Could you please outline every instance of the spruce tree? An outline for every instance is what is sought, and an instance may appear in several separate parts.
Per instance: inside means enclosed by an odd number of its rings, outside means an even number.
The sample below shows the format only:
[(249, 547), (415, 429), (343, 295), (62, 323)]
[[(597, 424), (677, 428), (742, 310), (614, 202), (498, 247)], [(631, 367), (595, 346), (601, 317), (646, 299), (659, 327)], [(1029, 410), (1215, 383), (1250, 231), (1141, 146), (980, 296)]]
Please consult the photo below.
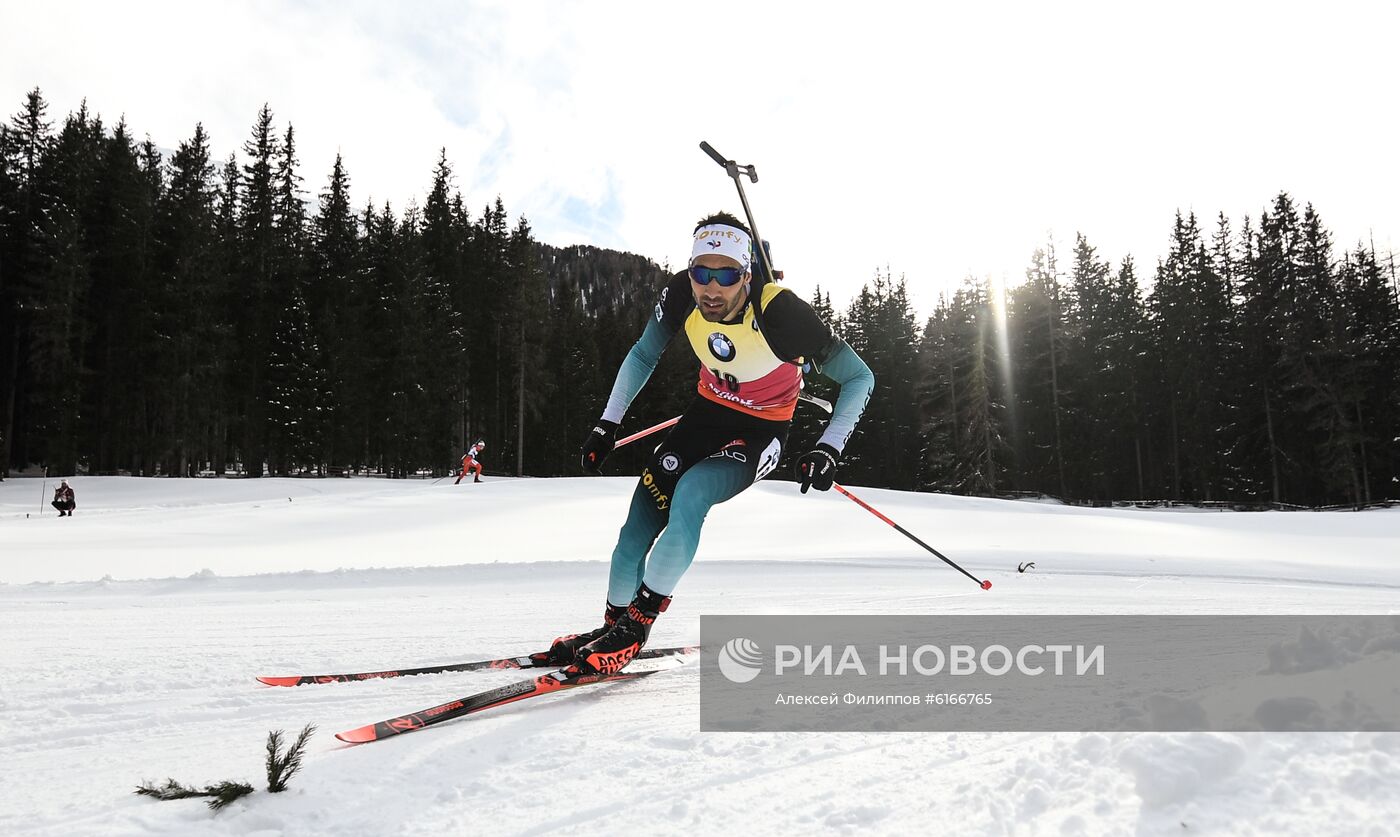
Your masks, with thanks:
[(30, 436), (27, 432), (30, 403), (29, 392), (34, 386), (30, 336), (32, 315), (44, 265), (40, 251), (41, 227), (49, 192), (40, 166), (52, 146), (51, 123), (46, 119), (48, 106), (37, 86), (27, 94), (23, 108), (13, 116), (0, 139), (0, 150), (5, 176), (0, 232), (0, 478), (8, 475), (13, 465), (23, 466), (36, 459), (30, 452)]
[(1334, 447), (1345, 443), (1353, 448), (1357, 481), (1352, 502), (1364, 503), (1395, 496), (1393, 487), (1398, 470), (1397, 443), (1400, 438), (1400, 385), (1393, 371), (1400, 367), (1400, 308), (1394, 291), (1384, 275), (1373, 249), (1359, 246), (1338, 266), (1339, 297), (1333, 324), (1340, 362), (1332, 373), (1332, 380), (1350, 420), (1346, 438), (1333, 440)]
[[(7, 284), (8, 275), (14, 268), (14, 239), (18, 228), (19, 209), (17, 173), (12, 168), (9, 152), (11, 141), (8, 125), (0, 124), (0, 335), (8, 335), (18, 331), (18, 313)], [(8, 418), (10, 411), (7, 405), (14, 387), (14, 366), (10, 354), (11, 347), (9, 338), (0, 337), (0, 411), (0, 465), (0, 481), (8, 475), (8, 461), (9, 435)]]
[(33, 313), (29, 336), (34, 385), (28, 396), (32, 412), (27, 428), (38, 443), (32, 449), (57, 473), (76, 473), (79, 459), (83, 378), (86, 370), (84, 362), (91, 329), (87, 306), (92, 287), (92, 255), (88, 233), (96, 203), (94, 195), (103, 149), (103, 129), (100, 119), (89, 116), (85, 101), (77, 112), (69, 114), (50, 154), (44, 158), (41, 176), (50, 190), (40, 223), (37, 249), (42, 265), (31, 300)]
[[(457, 407), (464, 399), (461, 385), (464, 351), (463, 315), (470, 311), (473, 324), (499, 323), (499, 317), (477, 317), (481, 307), (480, 299), (471, 304), (462, 298), (462, 291), (466, 286), (464, 258), (465, 242), (460, 238), (451, 197), (451, 170), (444, 151), (440, 153), (432, 185), (422, 211), (421, 246), (424, 273), (422, 291), (426, 308), (423, 314), (422, 353), (432, 361), (419, 370), (423, 388), (429, 395), (419, 419), (426, 434), (425, 464), (437, 471), (448, 467), (461, 453), (460, 415)], [(498, 287), (497, 296), (505, 290)]]
[(876, 374), (877, 396), (888, 409), (888, 417), (884, 424), (884, 437), (881, 441), (883, 484), (891, 488), (914, 490), (917, 485), (919, 441), (918, 436), (919, 419), (916, 393), (919, 367), (917, 352), (918, 335), (913, 312), (908, 297), (906, 280), (902, 277), (895, 283), (888, 276), (880, 300), (876, 333), (885, 345), (883, 366)]
[(1258, 300), (1261, 305), (1269, 305), (1268, 316), (1261, 324), (1266, 332), (1262, 360), (1267, 399), (1265, 427), (1269, 432), (1275, 470), (1274, 502), (1301, 502), (1296, 455), (1307, 442), (1305, 433), (1295, 415), (1296, 383), (1288, 373), (1287, 361), (1302, 355), (1294, 346), (1298, 340), (1297, 327), (1300, 313), (1298, 296), (1301, 249), (1299, 220), (1291, 198), (1281, 194), (1274, 202), (1272, 215), (1265, 213), (1261, 215), (1256, 273), (1260, 283), (1271, 294)]
[(155, 383), (161, 356), (156, 316), (162, 302), (154, 281), (152, 246), (155, 204), (163, 187), (158, 153), (150, 146), (154, 158), (144, 160), (123, 119), (108, 138), (103, 138), (92, 207), (85, 225), (91, 253), (92, 291), (84, 317), (92, 331), (85, 366), (91, 371), (84, 394), (85, 429), (84, 448), (91, 452), (90, 468), (99, 473), (121, 468), (143, 475), (155, 471), (157, 452), (166, 436), (157, 400), (162, 396)]
[(957, 295), (951, 298), (943, 295), (923, 327), (918, 354), (921, 374), (917, 393), (920, 412), (920, 441), (918, 483), (920, 489), (951, 493), (956, 487), (952, 478), (956, 469), (960, 407), (957, 366), (967, 347), (959, 340), (965, 335), (957, 319), (963, 310), (954, 306), (964, 299)]
[[(271, 371), (301, 370), (323, 359), (303, 354), (317, 351), (304, 298), (308, 271), (307, 219), (296, 152), (294, 127), (289, 125), (281, 142), (274, 175), (274, 203), (272, 277), (265, 303), (273, 333), (267, 346), (265, 386), (261, 396), (268, 420), (266, 424), (269, 457), (274, 473), (284, 474), (307, 467), (319, 468), (324, 462), (325, 429), (320, 419), (327, 388), (319, 381), (292, 379), (291, 386), (302, 386), (304, 390), (289, 400), (286, 388), (289, 383), (274, 376)], [(317, 448), (311, 461), (299, 460), (299, 455), (309, 452), (308, 445)], [(285, 333), (282, 329), (297, 329), (296, 333)]]
[(1152, 317), (1153, 357), (1162, 414), (1166, 419), (1164, 447), (1169, 453), (1169, 494), (1173, 499), (1216, 500), (1230, 483), (1229, 459), (1236, 437), (1230, 362), (1235, 355), (1230, 340), (1232, 314), (1227, 283), (1215, 270), (1203, 244), (1196, 216), (1177, 213), (1169, 255), (1159, 265), (1149, 306)]
[(1117, 440), (1118, 461), (1130, 463), (1130, 468), (1120, 470), (1119, 476), (1105, 493), (1105, 498), (1145, 497), (1147, 485), (1152, 481), (1148, 474), (1152, 453), (1151, 441), (1154, 418), (1149, 414), (1145, 391), (1146, 357), (1150, 341), (1146, 308), (1132, 257), (1124, 258), (1109, 289), (1103, 321), (1107, 327), (1098, 343), (1104, 363), (1099, 367), (1102, 378), (1100, 385), (1106, 400), (1106, 413)]
[(321, 408), (326, 431), (325, 460), (330, 464), (358, 468), (365, 464), (363, 423), (358, 408), (355, 389), (363, 386), (365, 371), (366, 315), (372, 302), (361, 267), (358, 221), (350, 205), (349, 178), (341, 157), (337, 154), (326, 188), (320, 195), (318, 212), (311, 221), (311, 265), (306, 290), (311, 335), (322, 350), (318, 366), (324, 372), (327, 397)]
[(1348, 316), (1341, 303), (1341, 294), (1331, 252), (1331, 237), (1311, 204), (1303, 210), (1298, 297), (1298, 322), (1283, 359), (1310, 437), (1307, 452), (1309, 461), (1316, 463), (1316, 474), (1307, 504), (1346, 501), (1356, 504), (1364, 502), (1365, 477), (1361, 453), (1362, 428), (1358, 427), (1355, 406), (1360, 397), (1360, 386), (1346, 332)]
[(239, 305), (245, 293), (240, 285), (242, 261), (240, 246), (241, 236), (240, 228), (241, 170), (233, 153), (221, 167), (218, 184), (214, 240), (214, 271), (217, 278), (217, 290), (211, 305), (218, 312), (222, 338), (227, 350), (222, 352), (215, 387), (218, 399), (211, 404), (214, 411), (210, 435), (211, 470), (222, 476), (236, 461), (240, 410), (239, 393), (243, 391), (241, 380), (235, 381), (243, 351), (236, 341), (238, 335)]
[(193, 136), (180, 144), (170, 162), (170, 184), (158, 208), (157, 234), (160, 295), (156, 330), (165, 343), (159, 368), (164, 385), (162, 412), (169, 431), (170, 458), (165, 472), (188, 476), (196, 473), (219, 455), (218, 416), (224, 401), (222, 391), (232, 342), (223, 302), (227, 295), (226, 276), (219, 247), (218, 186), (207, 135), (202, 124), (197, 124)]
[(1113, 327), (1110, 317), (1111, 269), (1083, 234), (1077, 234), (1070, 278), (1073, 304), (1065, 313), (1065, 324), (1071, 346), (1064, 369), (1074, 395), (1067, 409), (1066, 452), (1070, 465), (1074, 496), (1111, 499), (1111, 476), (1119, 471), (1121, 453), (1114, 445), (1119, 398), (1110, 375), (1114, 363), (1126, 360), (1106, 355), (1106, 344)]
[(602, 385), (592, 322), (584, 312), (580, 290), (570, 277), (564, 276), (555, 289), (545, 351), (553, 374), (544, 379), (541, 397), (542, 412), (537, 439), (544, 464), (538, 466), (543, 473), (580, 474), (577, 451), (582, 436), (579, 428), (596, 419), (600, 404), (606, 397)]
[(1068, 495), (1064, 446), (1064, 399), (1067, 394), (1061, 386), (1061, 365), (1065, 362), (1068, 340), (1063, 324), (1064, 309), (1072, 305), (1062, 286), (1053, 246), (1034, 251), (1026, 282), (1009, 293), (1009, 316), (1016, 399), (1013, 414), (1018, 482), (1017, 488), (1048, 493), (1063, 497)]
[(508, 279), (508, 231), (506, 213), (500, 197), (493, 204), (486, 207), (473, 229), (474, 281), (470, 284), (473, 303), (471, 322), (467, 329), (467, 343), (470, 397), (468, 407), (468, 435), (503, 437), (507, 422), (505, 385), (513, 375), (503, 345), (505, 325), (500, 319), (477, 316), (477, 307), (505, 292)]
[(273, 128), (270, 107), (265, 104), (260, 110), (252, 132), (242, 149), (246, 157), (239, 186), (238, 248), (239, 262), (234, 284), (239, 294), (234, 306), (234, 330), (240, 356), (234, 367), (239, 370), (233, 379), (235, 383), (237, 454), (245, 474), (261, 477), (268, 459), (267, 376), (273, 331), (280, 310), (278, 225), (275, 168), (282, 149)]
[(436, 289), (429, 275), (423, 247), (421, 211), (410, 202), (394, 236), (393, 249), (396, 259), (396, 284), (401, 290), (397, 303), (398, 323), (395, 335), (397, 345), (396, 358), (390, 374), (394, 384), (393, 399), (396, 472), (402, 477), (409, 476), (433, 460), (438, 424), (427, 419), (432, 415), (429, 402), (441, 403), (442, 392), (430, 390), (425, 382), (433, 379), (429, 369), (436, 351), (430, 327)]
[(1010, 438), (1010, 424), (1006, 406), (1014, 397), (1009, 388), (1010, 371), (1004, 368), (1000, 345), (1010, 337), (1002, 332), (1003, 317), (998, 314), (1002, 301), (994, 299), (990, 283), (969, 278), (954, 298), (950, 320), (957, 343), (965, 347), (964, 355), (953, 362), (950, 392), (957, 392), (955, 457), (949, 483), (959, 493), (990, 496), (1006, 489), (1015, 457)]
[(1275, 502), (1310, 503), (1321, 497), (1316, 481), (1321, 463), (1315, 437), (1329, 410), (1318, 367), (1313, 364), (1322, 351), (1331, 302), (1327, 289), (1331, 283), (1330, 246), (1315, 219), (1306, 226), (1286, 192), (1275, 199), (1269, 212), (1262, 213), (1246, 276), (1241, 285), (1243, 326), (1248, 348), (1246, 366), (1252, 385), (1243, 425), (1255, 430), (1244, 438), (1248, 460), (1255, 482), (1266, 486), (1267, 496)]
[[(515, 433), (510, 442), (515, 454), (514, 468), (517, 476), (526, 473), (527, 431), (532, 436), (537, 433), (543, 417), (539, 397), (549, 386), (550, 369), (544, 353), (548, 341), (549, 303), (547, 282), (527, 220), (522, 215), (511, 235), (508, 252), (510, 272), (509, 293), (503, 295), (504, 308), (502, 312), (512, 338), (515, 378), (512, 388), (516, 397), (512, 412)], [(532, 450), (530, 461), (533, 473), (547, 473), (548, 463), (534, 455)]]
[(369, 304), (365, 310), (362, 353), (363, 375), (356, 390), (355, 402), (359, 416), (357, 431), (363, 435), (366, 461), (374, 471), (391, 476), (390, 463), (394, 426), (391, 418), (394, 387), (393, 374), (397, 360), (400, 297), (396, 260), (396, 221), (387, 203), (381, 215), (372, 205), (365, 208), (360, 215), (363, 237), (364, 278)]

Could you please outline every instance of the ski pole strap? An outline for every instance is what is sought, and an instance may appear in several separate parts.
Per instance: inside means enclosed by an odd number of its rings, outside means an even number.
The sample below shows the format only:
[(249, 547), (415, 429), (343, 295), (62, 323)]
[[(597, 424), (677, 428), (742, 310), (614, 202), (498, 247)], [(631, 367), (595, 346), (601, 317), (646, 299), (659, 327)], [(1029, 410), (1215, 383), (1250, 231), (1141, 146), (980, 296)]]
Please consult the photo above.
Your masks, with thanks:
[(990, 580), (979, 580), (959, 565), (930, 546), (879, 511), (857, 497), (838, 483), (833, 483), (833, 487), (841, 493), (934, 555), (978, 584), (985, 590), (989, 590), (992, 586)]

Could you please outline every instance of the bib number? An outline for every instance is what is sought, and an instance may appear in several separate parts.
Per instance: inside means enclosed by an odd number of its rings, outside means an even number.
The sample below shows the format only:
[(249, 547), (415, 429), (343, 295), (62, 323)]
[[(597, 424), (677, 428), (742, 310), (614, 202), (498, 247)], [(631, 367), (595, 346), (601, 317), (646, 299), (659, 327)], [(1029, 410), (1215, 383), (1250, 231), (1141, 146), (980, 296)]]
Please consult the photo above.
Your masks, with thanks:
[(738, 393), (740, 390), (740, 384), (737, 378), (733, 375), (729, 373), (721, 373), (719, 369), (712, 367), (709, 371), (718, 379), (723, 382), (726, 388), (732, 393)]

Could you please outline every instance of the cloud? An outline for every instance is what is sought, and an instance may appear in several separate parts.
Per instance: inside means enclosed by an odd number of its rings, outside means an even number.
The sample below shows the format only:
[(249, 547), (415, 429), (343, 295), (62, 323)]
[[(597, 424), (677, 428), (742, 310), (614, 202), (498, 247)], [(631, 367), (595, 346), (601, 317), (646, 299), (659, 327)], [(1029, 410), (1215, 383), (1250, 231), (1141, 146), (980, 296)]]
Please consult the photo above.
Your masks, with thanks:
[(1343, 248), (1374, 234), (1382, 250), (1400, 245), (1400, 213), (1389, 144), (1396, 131), (1386, 36), (1400, 21), (1395, 8), (1341, 4), (1328, 10), (1280, 4), (1264, 19), (1249, 10), (1190, 3), (1150, 9), (1117, 4), (946, 6), (804, 4), (801, 15), (781, 4), (410, 3), (391, 7), (364, 2), (181, 4), (159, 0), (133, 14), (126, 6), (55, 1), (9, 7), (0, 41), (0, 90), (17, 110), (25, 91), (38, 84), (59, 116), (84, 98), (110, 122), (123, 113), (134, 131), (174, 148), (201, 120), (224, 157), (242, 144), (262, 103), (270, 103), (280, 127), (296, 125), (306, 188), (321, 191), (337, 151), (343, 153), (357, 203), (420, 200), (443, 147), (473, 213), (500, 195), (512, 217), (524, 213), (542, 241), (616, 247), (683, 264), (693, 219), (718, 207), (739, 211), (734, 184), (696, 148), (702, 138), (760, 171), (760, 182), (745, 186), (762, 233), (776, 243), (790, 286), (807, 297), (818, 283), (840, 304), (883, 267), (907, 278), (921, 314), (968, 273), (1020, 280), (1032, 251), (1053, 236), (1064, 254), (1080, 230), (1113, 262), (1133, 253), (1146, 276), (1166, 247), (1175, 210), (1255, 216), (1280, 189), (1315, 204)]

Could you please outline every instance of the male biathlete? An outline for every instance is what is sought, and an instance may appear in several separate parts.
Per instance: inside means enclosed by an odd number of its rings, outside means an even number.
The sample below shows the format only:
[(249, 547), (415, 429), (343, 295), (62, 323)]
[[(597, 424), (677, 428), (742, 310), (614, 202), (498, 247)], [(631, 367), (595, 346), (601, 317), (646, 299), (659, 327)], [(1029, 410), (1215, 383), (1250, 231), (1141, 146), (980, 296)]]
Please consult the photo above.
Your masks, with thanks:
[(810, 305), (788, 289), (753, 276), (754, 248), (748, 227), (726, 212), (704, 218), (694, 230), (689, 269), (676, 273), (662, 290), (651, 318), (619, 370), (605, 410), (582, 447), (582, 466), (595, 474), (614, 446), (619, 424), (677, 330), (683, 330), (700, 363), (696, 397), (644, 467), (612, 557), (603, 625), (586, 633), (560, 637), (551, 644), (548, 661), (582, 674), (609, 674), (621, 670), (644, 646), (655, 618), (667, 609), (675, 588), (695, 556), (701, 529), (709, 508), (732, 498), (769, 473), (779, 460), (800, 392), (804, 367), (822, 373), (840, 385), (840, 394), (821, 440), (797, 461), (797, 474), (802, 494), (812, 487), (825, 492), (832, 486), (840, 456), (871, 395), (875, 379), (865, 362), (819, 318)]

